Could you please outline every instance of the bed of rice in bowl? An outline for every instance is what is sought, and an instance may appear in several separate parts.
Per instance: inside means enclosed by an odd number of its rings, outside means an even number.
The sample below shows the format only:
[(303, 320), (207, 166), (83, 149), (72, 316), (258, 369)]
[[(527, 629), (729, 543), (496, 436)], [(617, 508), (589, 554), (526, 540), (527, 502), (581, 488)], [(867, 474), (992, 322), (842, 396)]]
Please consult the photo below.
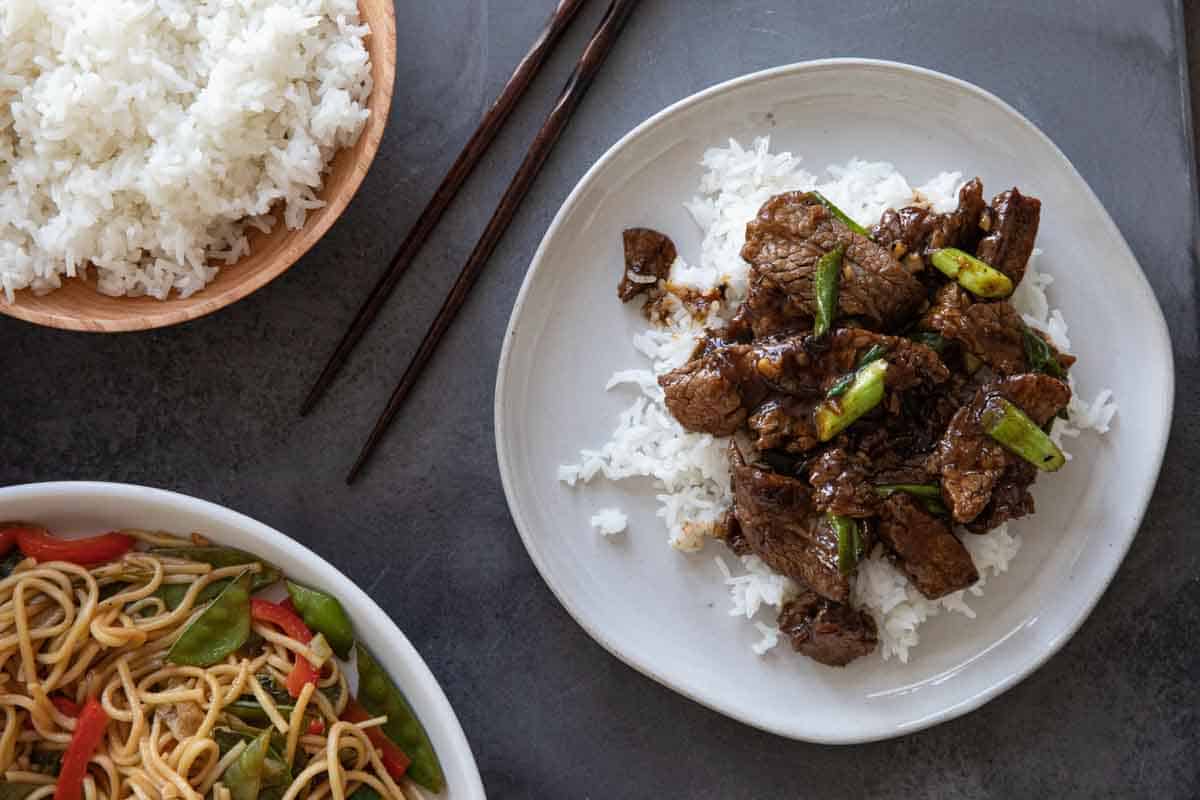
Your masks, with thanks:
[(206, 286), (221, 265), (232, 264), (248, 251), (247, 229), (271, 229), (280, 210), (288, 228), (302, 227), (308, 211), (321, 206), (322, 175), (337, 149), (355, 144), (369, 114), (366, 103), (371, 90), (370, 65), (356, 0), (7, 0), (0, 4), (0, 286), (8, 303), (19, 289), (47, 292), (92, 266), (98, 290), (109, 295), (187, 296)]

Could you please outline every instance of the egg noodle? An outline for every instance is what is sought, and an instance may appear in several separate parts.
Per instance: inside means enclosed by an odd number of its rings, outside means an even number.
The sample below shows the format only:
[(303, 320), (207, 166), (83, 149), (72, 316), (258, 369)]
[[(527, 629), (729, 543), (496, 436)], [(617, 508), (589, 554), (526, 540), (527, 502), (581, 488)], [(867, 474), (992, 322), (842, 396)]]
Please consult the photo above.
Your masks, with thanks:
[[(81, 791), (86, 800), (173, 798), (227, 800), (238, 796), (223, 779), (254, 737), (218, 734), (239, 722), (227, 709), (240, 698), (256, 700), (278, 743), (278, 756), (294, 776), (272, 796), (287, 800), (298, 798), (343, 800), (365, 785), (384, 798), (404, 800), (423, 796), (407, 778), (396, 784), (365, 731), (386, 722), (384, 716), (352, 723), (340, 719), (351, 697), (346, 675), (334, 658), (323, 659), (306, 645), (255, 619), (251, 644), (214, 665), (202, 668), (169, 663), (166, 654), (188, 625), (206, 609), (199, 595), (211, 583), (263, 568), (261, 564), (216, 568), (207, 563), (133, 550), (118, 559), (90, 568), (60, 561), (23, 560), (0, 584), (0, 773), (6, 782), (34, 786), (25, 800), (54, 797), (56, 776), (40, 765), (57, 763), (70, 744), (78, 719), (69, 712), (94, 697), (108, 717), (100, 742), (89, 760)], [(283, 686), (296, 658), (308, 658), (321, 672), (318, 684), (307, 683), (288, 708), (268, 691), (270, 685)], [(193, 543), (168, 534), (122, 531), (146, 544), (172, 547)], [(156, 592), (170, 583), (187, 585), (182, 601), (172, 610)]]

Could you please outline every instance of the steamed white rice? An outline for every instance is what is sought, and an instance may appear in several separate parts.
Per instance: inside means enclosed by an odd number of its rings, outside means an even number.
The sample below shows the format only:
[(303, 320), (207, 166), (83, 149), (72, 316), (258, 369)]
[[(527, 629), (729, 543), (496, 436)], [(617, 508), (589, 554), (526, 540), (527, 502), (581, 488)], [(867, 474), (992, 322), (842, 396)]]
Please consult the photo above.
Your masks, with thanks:
[[(791, 153), (771, 153), (768, 138), (759, 138), (747, 149), (737, 142), (705, 152), (699, 194), (686, 206), (704, 235), (697, 263), (688, 265), (681, 257), (672, 267), (670, 282), (703, 290), (727, 283), (728, 305), (710, 307), (707, 319), (697, 320), (677, 302), (663, 327), (651, 327), (634, 336), (633, 346), (649, 360), (649, 367), (616, 372), (605, 389), (633, 390), (637, 398), (620, 416), (611, 437), (597, 449), (583, 449), (577, 462), (559, 467), (558, 479), (572, 486), (601, 475), (610, 480), (652, 478), (670, 545), (689, 554), (703, 549), (731, 500), (726, 440), (684, 430), (668, 411), (655, 377), (685, 363), (706, 326), (721, 327), (746, 294), (748, 264), (740, 258), (746, 225), (769, 197), (784, 191), (817, 189), (862, 224), (873, 224), (886, 208), (905, 206), (919, 196), (940, 212), (955, 209), (963, 174), (947, 171), (914, 188), (890, 163), (858, 160), (828, 167), (824, 176), (812, 175)], [(928, 600), (884, 557), (877, 553), (860, 564), (853, 591), (853, 603), (870, 611), (879, 626), (881, 658), (908, 661), (910, 649), (920, 643), (919, 625), (945, 610), (973, 619), (966, 595), (981, 595), (988, 580), (1007, 571), (1022, 542), (1003, 525), (985, 534), (962, 537), (979, 571), (981, 580), (969, 589), (935, 601)], [(752, 621), (763, 638), (752, 648), (761, 655), (779, 643), (776, 612), (798, 589), (791, 580), (772, 571), (756, 555), (735, 559), (722, 547), (716, 558), (731, 600), (730, 613)], [(1046, 291), (1053, 277), (1039, 270), (1036, 250), (1013, 302), (1030, 325), (1046, 332), (1061, 349), (1070, 350), (1067, 325), (1060, 311), (1051, 307)], [(1105, 433), (1116, 411), (1110, 390), (1101, 391), (1092, 402), (1083, 400), (1073, 380), (1068, 422), (1055, 425), (1055, 438), (1075, 438), (1086, 430)]]
[(19, 288), (47, 292), (94, 265), (99, 291), (111, 295), (188, 296), (216, 277), (217, 263), (231, 264), (248, 251), (246, 228), (269, 229), (276, 222), (270, 211), (278, 202), (288, 228), (302, 227), (308, 211), (324, 204), (315, 196), (333, 152), (356, 142), (368, 115), (366, 101), (371, 89), (370, 66), (355, 0), (1, 0), (0, 5), (0, 284), (9, 303)]

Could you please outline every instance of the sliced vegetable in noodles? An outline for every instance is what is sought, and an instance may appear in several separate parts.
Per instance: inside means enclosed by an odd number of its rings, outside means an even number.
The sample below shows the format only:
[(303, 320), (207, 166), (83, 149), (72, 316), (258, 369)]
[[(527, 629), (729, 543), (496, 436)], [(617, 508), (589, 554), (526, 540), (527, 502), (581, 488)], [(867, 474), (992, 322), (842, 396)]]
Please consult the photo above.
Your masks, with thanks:
[[(82, 565), (28, 558), (14, 547), (1, 558), (8, 575), (0, 589), (0, 606), (12, 607), (14, 593), (20, 591), (27, 609), (22, 635), (16, 631), (16, 614), (0, 615), (0, 638), (25, 639), (34, 659), (36, 683), (27, 680), (21, 657), (0, 662), (0, 717), (15, 715), (19, 728), (63, 735), (58, 742), (23, 736), (0, 752), (0, 773), (57, 776), (56, 800), (83, 800), (85, 779), (96, 781), (97, 797), (107, 797), (106, 773), (91, 760), (94, 753), (123, 753), (116, 770), (146, 770), (151, 736), (158, 745), (153, 768), (156, 779), (210, 798), (214, 781), (228, 791), (230, 800), (277, 800), (307, 789), (326, 796), (413, 800), (413, 793), (395, 781), (408, 773), (409, 757), (381, 726), (359, 730), (354, 726), (376, 715), (361, 710), (351, 692), (344, 665), (335, 658), (330, 637), (353, 641), (353, 629), (339, 602), (329, 593), (299, 598), (320, 629), (314, 634), (289, 602), (273, 603), (253, 595), (261, 581), (283, 577), (272, 565), (252, 553), (200, 543), (192, 546), (160, 532), (129, 531), (78, 540), (59, 539), (35, 524), (22, 524), (21, 530), (35, 532), (42, 554), (71, 552), (71, 542), (84, 542), (73, 554), (90, 561), (97, 545), (122, 551), (112, 560)], [(417, 743), (418, 775), (436, 786), (444, 779), (428, 741), (389, 677), (368, 667), (366, 685), (398, 721), (393, 728)], [(21, 800), (40, 786), (0, 779), (0, 800)], [(129, 718), (110, 722), (98, 698), (118, 698), (115, 705), (140, 720), (131, 730)], [(73, 639), (45, 633), (66, 616), (82, 623)], [(34, 729), (29, 710), (37, 702), (50, 708)], [(56, 648), (71, 668), (66, 672), (45, 655)], [(327, 753), (336, 751), (341, 769), (329, 770)], [(220, 774), (207, 770), (221, 762)]]

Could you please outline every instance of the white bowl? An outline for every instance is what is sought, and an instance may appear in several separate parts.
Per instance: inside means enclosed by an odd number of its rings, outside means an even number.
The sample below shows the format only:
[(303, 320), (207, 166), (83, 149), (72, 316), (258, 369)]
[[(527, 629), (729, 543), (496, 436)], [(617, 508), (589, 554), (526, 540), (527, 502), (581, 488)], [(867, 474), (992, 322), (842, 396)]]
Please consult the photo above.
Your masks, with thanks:
[(196, 531), (220, 544), (241, 548), (274, 563), (289, 577), (337, 596), (352, 620), (356, 632), (403, 692), (428, 733), (446, 775), (447, 788), (441, 796), (450, 800), (472, 800), (485, 797), (480, 775), (459, 721), (437, 682), (417, 651), (382, 609), (340, 571), (289, 537), (244, 515), (209, 502), (163, 490), (124, 484), (89, 482), (60, 482), (25, 485), (0, 489), (0, 520), (24, 520), (41, 523), (58, 535), (89, 535), (117, 528), (159, 529), (183, 535)]
[[(1140, 523), (1159, 471), (1172, 415), (1173, 369), (1166, 325), (1148, 283), (1119, 232), (1085, 181), (1049, 139), (1007, 104), (977, 87), (928, 70), (886, 62), (838, 59), (787, 66), (730, 81), (675, 104), (632, 131), (592, 167), (563, 205), (536, 253), (514, 309), (498, 369), (495, 414), (499, 464), (512, 514), (533, 561), (565, 607), (596, 640), (628, 664), (693, 699), (752, 725), (790, 737), (833, 743), (858, 742), (903, 734), (963, 714), (1015, 684), (1061, 647), (1089, 613), (1118, 567)], [(629, 341), (645, 324), (636, 310), (621, 307), (614, 294), (622, 263), (621, 230), (631, 226), (650, 226), (672, 235), (688, 263), (698, 263), (700, 233), (682, 205), (693, 196), (702, 170), (697, 163), (706, 148), (769, 133), (776, 151), (791, 150), (814, 172), (854, 156), (892, 162), (917, 185), (944, 169), (981, 176), (990, 194), (1015, 185), (1043, 201), (1039, 267), (1055, 275), (1050, 300), (1064, 311), (1079, 364), (1072, 372), (1086, 396), (1111, 386), (1121, 407), (1110, 434), (1069, 441), (1075, 461), (1037, 485), (1038, 513), (1014, 525), (1025, 542), (1007, 574), (989, 580), (985, 597), (970, 600), (978, 619), (945, 614), (926, 623), (909, 665), (864, 657), (842, 671), (820, 666), (781, 647), (762, 659), (748, 649), (760, 636), (746, 621), (727, 617), (728, 597), (711, 555), (728, 552), (714, 544), (702, 555), (686, 557), (669, 550), (649, 482), (568, 487), (556, 481), (556, 465), (577, 461), (578, 450), (605, 442), (631, 395), (602, 389), (614, 370), (646, 366)], [(589, 515), (609, 505), (629, 512), (629, 530), (616, 539), (603, 539), (588, 527)]]

